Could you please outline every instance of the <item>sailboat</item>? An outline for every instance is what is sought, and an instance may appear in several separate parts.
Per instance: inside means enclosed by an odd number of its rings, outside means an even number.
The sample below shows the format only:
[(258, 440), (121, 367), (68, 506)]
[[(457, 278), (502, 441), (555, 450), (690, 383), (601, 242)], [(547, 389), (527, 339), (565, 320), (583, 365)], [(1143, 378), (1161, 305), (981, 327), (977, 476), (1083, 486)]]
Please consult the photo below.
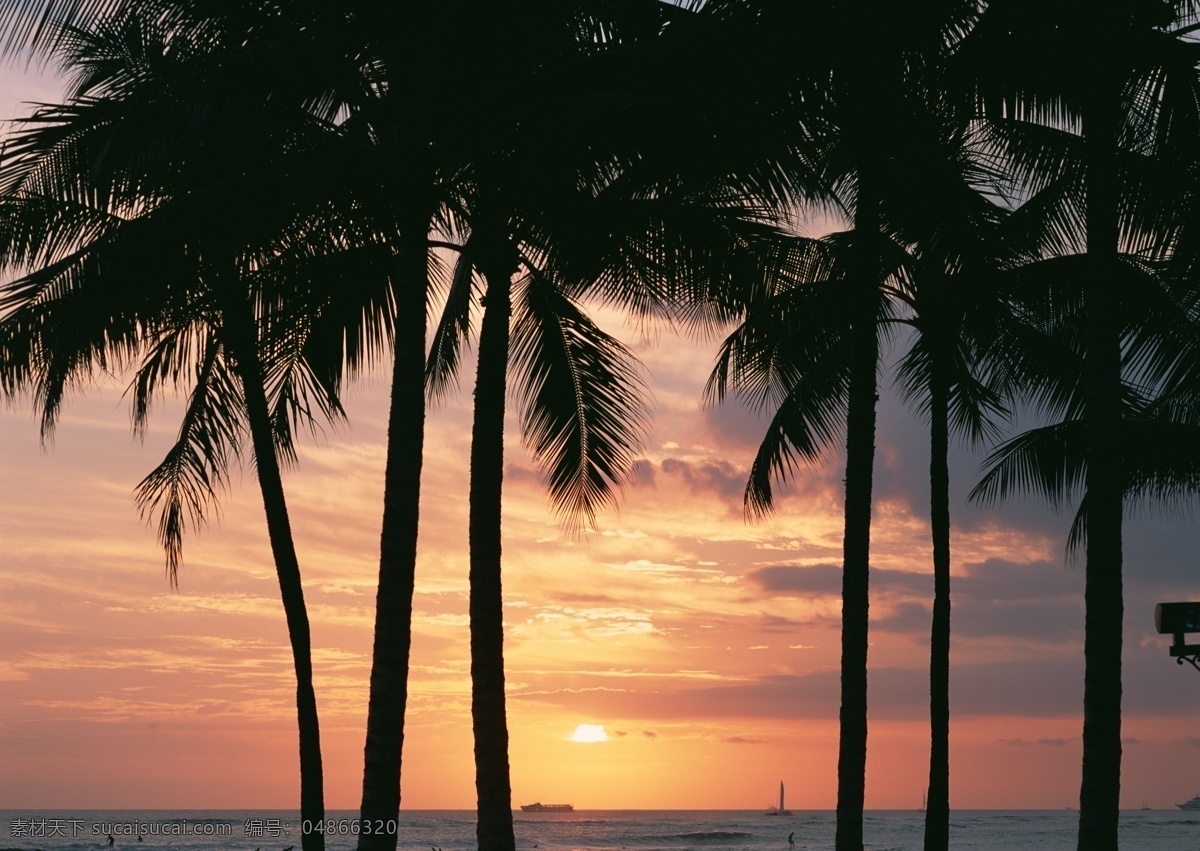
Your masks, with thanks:
[(771, 805), (765, 814), (769, 816), (792, 815), (791, 811), (786, 809), (785, 804), (785, 792), (782, 780), (780, 784), (778, 805)]

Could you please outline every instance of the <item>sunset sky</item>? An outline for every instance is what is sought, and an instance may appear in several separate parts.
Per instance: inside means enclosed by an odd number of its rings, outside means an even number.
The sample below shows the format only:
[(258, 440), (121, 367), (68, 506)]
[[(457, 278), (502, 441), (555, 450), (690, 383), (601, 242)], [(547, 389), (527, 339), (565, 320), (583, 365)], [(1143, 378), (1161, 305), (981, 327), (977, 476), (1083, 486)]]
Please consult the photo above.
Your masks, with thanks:
[[(781, 495), (779, 513), (764, 523), (745, 522), (740, 497), (763, 422), (735, 405), (706, 410), (698, 401), (716, 346), (660, 329), (645, 333), (606, 317), (643, 358), (655, 416), (638, 473), (620, 505), (576, 540), (555, 519), (509, 410), (504, 527), (509, 717), (514, 803), (571, 801), (578, 808), (763, 808), (784, 780), (792, 808), (832, 808), (836, 798), (842, 459), (837, 451)], [(179, 400), (164, 399), (144, 445), (132, 438), (122, 375), (69, 401), (54, 441), (43, 449), (29, 399), (0, 411), (0, 796), (8, 808), (294, 808), (298, 801), (294, 675), (256, 480), (248, 466), (223, 497), (220, 521), (188, 538), (178, 592), (165, 581), (162, 552), (133, 507), (133, 487), (159, 461), (178, 424)], [(958, 808), (1059, 808), (1078, 804), (1083, 665), (1083, 568), (1063, 560), (1068, 521), (1033, 501), (987, 510), (965, 504), (982, 455), (958, 449), (953, 462), (954, 534), (951, 806)], [(303, 441), (300, 464), (285, 480), (311, 617), (328, 807), (358, 807), (382, 499), (387, 376), (379, 374), (347, 391), (350, 424)], [(867, 808), (920, 807), (928, 770), (928, 641), (932, 584), (927, 509), (928, 449), (921, 422), (896, 401), (885, 372), (878, 430), (873, 538)], [(473, 807), (467, 617), (466, 499), (471, 381), (428, 417), (410, 691), (402, 795), (406, 809)], [(1200, 675), (1168, 658), (1169, 639), (1153, 633), (1153, 606), (1158, 601), (1200, 598), (1195, 517), (1133, 518), (1126, 530), (1125, 744), (1122, 805), (1166, 807), (1200, 790)], [(0, 110), (14, 116), (20, 101), (56, 98), (58, 86), (9, 68), (0, 84)], [(583, 724), (603, 727), (605, 741), (572, 741)]]

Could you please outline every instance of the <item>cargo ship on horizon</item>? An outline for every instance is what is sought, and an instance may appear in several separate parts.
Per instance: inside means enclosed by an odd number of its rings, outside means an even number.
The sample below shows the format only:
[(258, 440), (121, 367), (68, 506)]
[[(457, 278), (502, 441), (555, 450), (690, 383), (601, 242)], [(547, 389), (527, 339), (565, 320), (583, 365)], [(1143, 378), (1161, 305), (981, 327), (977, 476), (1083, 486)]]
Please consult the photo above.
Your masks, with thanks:
[(571, 812), (574, 808), (572, 804), (543, 804), (540, 802), (536, 802), (528, 805), (521, 805), (521, 810), (525, 812)]

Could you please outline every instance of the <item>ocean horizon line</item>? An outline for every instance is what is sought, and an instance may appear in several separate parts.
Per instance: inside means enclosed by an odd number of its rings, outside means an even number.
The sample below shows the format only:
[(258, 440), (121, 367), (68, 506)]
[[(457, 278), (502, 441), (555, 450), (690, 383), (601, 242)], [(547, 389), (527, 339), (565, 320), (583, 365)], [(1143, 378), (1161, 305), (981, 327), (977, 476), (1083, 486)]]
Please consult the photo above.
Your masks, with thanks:
[[(262, 813), (267, 812), (298, 813), (300, 808), (274, 807), (101, 807), (88, 806), (84, 807), (8, 807), (0, 809), (0, 813), (128, 812), (181, 813)], [(585, 807), (575, 806), (570, 812), (551, 812), (549, 816), (588, 812), (675, 812), (684, 813), (709, 812), (765, 814), (765, 807)], [(950, 812), (1058, 812), (1077, 811), (1077, 807), (1049, 807), (951, 807)], [(400, 808), (400, 813), (419, 813), (442, 812), (465, 813), (475, 812), (475, 807), (424, 807), (420, 808)], [(866, 807), (865, 812), (921, 812), (924, 808), (919, 807)], [(1154, 811), (1175, 811), (1176, 804), (1158, 807), (1134, 806), (1119, 808), (1123, 812)], [(791, 813), (831, 813), (837, 810), (833, 807), (793, 807)], [(326, 807), (325, 812), (357, 812), (355, 807)], [(512, 811), (522, 812), (518, 805)]]

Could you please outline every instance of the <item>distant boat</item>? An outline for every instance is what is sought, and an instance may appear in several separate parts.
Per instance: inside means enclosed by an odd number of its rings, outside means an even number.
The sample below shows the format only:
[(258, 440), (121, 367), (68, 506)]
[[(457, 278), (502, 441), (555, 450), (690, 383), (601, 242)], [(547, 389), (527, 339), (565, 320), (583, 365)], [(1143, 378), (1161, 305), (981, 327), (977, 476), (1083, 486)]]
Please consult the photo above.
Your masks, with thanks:
[(1180, 810), (1193, 811), (1200, 810), (1200, 794), (1187, 801), (1176, 805)]
[(765, 814), (769, 816), (792, 815), (791, 811), (786, 809), (785, 804), (785, 792), (782, 780), (780, 784), (778, 805), (771, 805)]
[(570, 812), (574, 809), (572, 804), (543, 804), (540, 802), (536, 802), (528, 805), (521, 805), (521, 810), (525, 812)]

